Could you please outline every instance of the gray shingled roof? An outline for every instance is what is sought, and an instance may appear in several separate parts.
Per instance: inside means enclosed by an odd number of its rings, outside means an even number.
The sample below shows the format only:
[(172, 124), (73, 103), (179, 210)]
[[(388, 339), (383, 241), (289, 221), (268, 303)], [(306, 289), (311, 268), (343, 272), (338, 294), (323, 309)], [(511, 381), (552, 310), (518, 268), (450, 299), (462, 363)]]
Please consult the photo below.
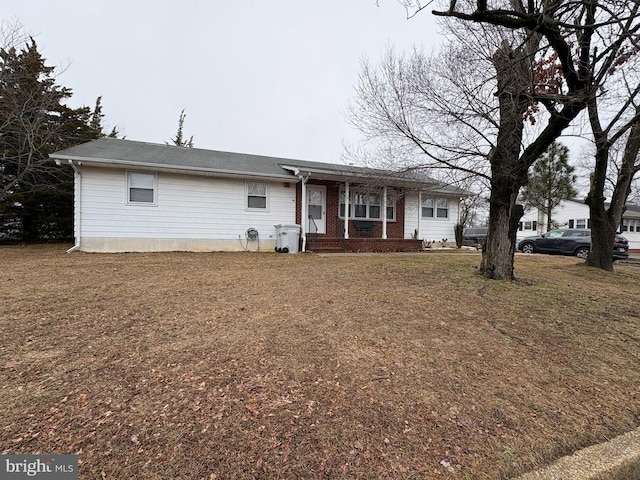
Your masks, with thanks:
[(246, 175), (291, 177), (291, 173), (279, 166), (282, 159), (272, 157), (260, 156), (182, 147), (110, 138), (102, 138), (53, 153), (50, 157), (54, 159), (81, 161), (88, 163), (94, 163), (175, 169), (183, 169), (196, 171)]
[(440, 183), (429, 177), (415, 173), (398, 173), (355, 166), (289, 159), (266, 156), (197, 149), (111, 138), (102, 138), (53, 153), (50, 158), (61, 160), (71, 160), (88, 164), (94, 164), (175, 170), (242, 176), (273, 177), (295, 179), (292, 169), (297, 169), (304, 172), (312, 172), (315, 179), (319, 174), (329, 178), (359, 180), (376, 178), (398, 183), (428, 186), (435, 190), (445, 193), (465, 195), (471, 193), (452, 186)]

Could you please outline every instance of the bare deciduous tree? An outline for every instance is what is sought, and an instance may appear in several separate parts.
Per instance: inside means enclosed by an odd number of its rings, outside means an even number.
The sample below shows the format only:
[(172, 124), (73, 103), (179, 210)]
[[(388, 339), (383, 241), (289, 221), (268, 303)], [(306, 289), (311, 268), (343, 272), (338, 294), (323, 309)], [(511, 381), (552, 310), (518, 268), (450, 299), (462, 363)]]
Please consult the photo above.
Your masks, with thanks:
[[(473, 74), (454, 78), (436, 74), (438, 66), (432, 59), (427, 70), (414, 61), (411, 65), (389, 64), (374, 76), (365, 66), (358, 95), (367, 101), (356, 105), (363, 115), (353, 117), (355, 125), (360, 121), (364, 131), (379, 130), (378, 137), (402, 135), (414, 149), (439, 165), (484, 175), (490, 183), (489, 234), (480, 268), (487, 278), (512, 279), (516, 232), (522, 210), (516, 203), (519, 189), (527, 183), (529, 169), (534, 163), (586, 107), (606, 79), (602, 72), (612, 67), (599, 60), (603, 58), (620, 58), (634, 53), (624, 50), (637, 15), (627, 2), (540, 0), (503, 0), (488, 5), (487, 1), (453, 0), (433, 13), (442, 18), (455, 20), (464, 33), (457, 36), (458, 45), (464, 46), (479, 39), (480, 33), (501, 40), (484, 60), (491, 61), (493, 78), (487, 79), (486, 72), (467, 84), (470, 88), (458, 90), (460, 78), (473, 78)], [(422, 87), (417, 82), (414, 90), (403, 88), (416, 70), (429, 73), (421, 77)], [(427, 6), (414, 1), (401, 2), (416, 13)], [(427, 128), (439, 129), (443, 136), (421, 135)], [(446, 93), (440, 82), (444, 78), (450, 93)], [(462, 64), (451, 71), (462, 71), (468, 64)], [(458, 48), (465, 58), (470, 58), (470, 53)], [(385, 88), (381, 78), (392, 79)], [(487, 95), (488, 88), (492, 90), (493, 98)], [(486, 160), (478, 165), (483, 153)], [(417, 125), (428, 118), (429, 122)]]

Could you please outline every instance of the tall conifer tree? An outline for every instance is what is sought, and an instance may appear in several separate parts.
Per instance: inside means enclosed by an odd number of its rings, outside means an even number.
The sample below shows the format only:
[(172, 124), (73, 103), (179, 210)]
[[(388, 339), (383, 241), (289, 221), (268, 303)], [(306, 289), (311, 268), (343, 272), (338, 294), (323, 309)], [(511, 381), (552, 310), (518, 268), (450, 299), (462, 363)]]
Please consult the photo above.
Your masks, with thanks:
[(546, 216), (547, 229), (550, 230), (557, 227), (552, 218), (554, 208), (564, 200), (573, 198), (578, 194), (573, 186), (576, 179), (574, 173), (574, 167), (569, 164), (569, 149), (559, 142), (554, 142), (542, 156), (535, 163), (528, 183), (523, 190), (522, 198), (525, 203), (536, 208)]
[[(54, 67), (48, 66), (39, 52), (35, 41), (32, 37), (20, 50), (13, 46), (0, 49), (0, 123), (2, 134), (0, 138), (0, 237), (26, 241), (67, 238), (73, 235), (72, 189), (73, 177), (71, 167), (59, 168), (47, 157), (52, 152), (102, 136), (102, 132), (91, 126), (92, 112), (88, 107), (73, 109), (63, 103), (73, 94), (70, 89), (57, 85), (54, 76)], [(95, 118), (101, 118), (99, 109)]]

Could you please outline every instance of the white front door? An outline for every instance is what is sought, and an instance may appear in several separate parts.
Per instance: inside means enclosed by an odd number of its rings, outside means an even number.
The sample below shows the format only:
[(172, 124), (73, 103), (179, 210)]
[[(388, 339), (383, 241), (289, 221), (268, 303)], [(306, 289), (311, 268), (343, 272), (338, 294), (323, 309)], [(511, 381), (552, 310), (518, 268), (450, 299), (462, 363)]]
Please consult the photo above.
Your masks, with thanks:
[(307, 232), (313, 234), (313, 233), (326, 234), (326, 187), (322, 186), (307, 186)]

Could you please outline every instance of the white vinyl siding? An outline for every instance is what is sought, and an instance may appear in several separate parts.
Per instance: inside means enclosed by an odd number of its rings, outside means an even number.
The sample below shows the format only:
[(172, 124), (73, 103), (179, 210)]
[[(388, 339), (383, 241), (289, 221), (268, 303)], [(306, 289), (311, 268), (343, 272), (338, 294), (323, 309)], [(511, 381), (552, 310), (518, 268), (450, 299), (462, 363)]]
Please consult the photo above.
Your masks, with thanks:
[[(427, 193), (422, 193), (422, 204), (419, 203), (419, 197), (417, 193), (409, 193), (405, 198), (405, 213), (404, 238), (412, 238), (412, 236), (419, 226), (418, 239), (441, 242), (445, 238), (451, 243), (455, 243), (455, 226), (458, 216), (458, 202), (457, 197), (436, 197)], [(447, 210), (447, 218), (441, 217), (437, 218), (437, 198), (446, 200)], [(425, 214), (433, 213), (431, 217), (426, 217)], [(431, 201), (424, 202), (426, 199), (430, 199)]]
[(83, 178), (81, 220), (82, 237), (148, 238), (223, 239), (237, 240), (245, 235), (246, 230), (252, 226), (259, 231), (261, 241), (275, 235), (275, 224), (295, 223), (295, 188), (278, 181), (268, 182), (269, 200), (269, 211), (267, 216), (263, 211), (247, 211), (246, 206), (247, 191), (245, 180), (162, 173), (156, 176), (155, 205), (141, 203), (134, 205), (128, 203), (128, 192), (126, 176), (122, 170), (84, 167), (82, 173)]

